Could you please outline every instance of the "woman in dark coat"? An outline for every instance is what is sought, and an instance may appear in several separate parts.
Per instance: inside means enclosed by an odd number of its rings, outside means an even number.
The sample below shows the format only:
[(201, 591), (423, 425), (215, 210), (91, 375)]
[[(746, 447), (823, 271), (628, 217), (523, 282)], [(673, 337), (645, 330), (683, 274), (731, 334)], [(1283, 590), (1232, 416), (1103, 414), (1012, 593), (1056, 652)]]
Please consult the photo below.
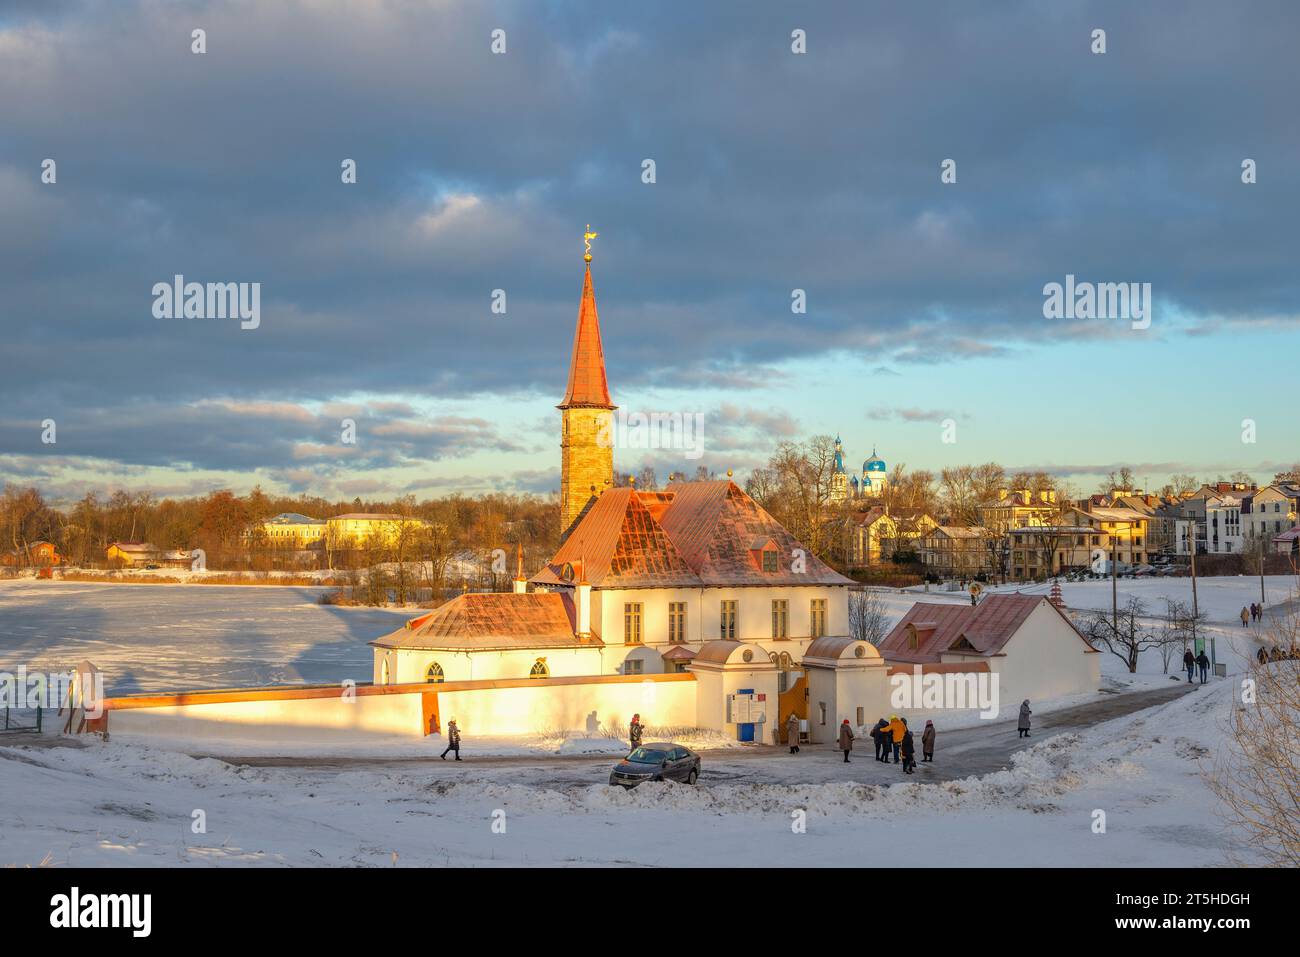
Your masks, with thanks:
[(461, 734), (456, 721), (453, 719), (448, 722), (447, 731), (447, 736), (448, 746), (440, 756), (444, 761), (448, 752), (454, 751), (456, 761), (461, 761), (460, 748)]
[(883, 716), (873, 728), (871, 733), (875, 746), (875, 757), (877, 761), (887, 762), (890, 747), (886, 733), (889, 723)]
[(923, 761), (932, 763), (934, 751), (936, 735), (936, 730), (931, 720), (927, 720), (922, 736)]
[(1030, 706), (1029, 700), (1025, 699), (1020, 706), (1018, 722), (1019, 737), (1026, 737), (1030, 736), (1030, 728), (1031, 724), (1030, 717), (1032, 713)]
[(853, 748), (854, 735), (848, 719), (846, 717), (839, 728), (838, 741), (839, 749), (844, 753), (844, 763), (850, 763), (849, 754)]
[(915, 763), (915, 750), (913, 734), (909, 728), (904, 733), (901, 745), (901, 753), (903, 760), (903, 767), (904, 773), (909, 774), (914, 773)]
[(1187, 679), (1190, 684), (1193, 680), (1193, 676), (1195, 665), (1195, 657), (1190, 648), (1185, 651), (1183, 661), (1184, 667), (1187, 673)]

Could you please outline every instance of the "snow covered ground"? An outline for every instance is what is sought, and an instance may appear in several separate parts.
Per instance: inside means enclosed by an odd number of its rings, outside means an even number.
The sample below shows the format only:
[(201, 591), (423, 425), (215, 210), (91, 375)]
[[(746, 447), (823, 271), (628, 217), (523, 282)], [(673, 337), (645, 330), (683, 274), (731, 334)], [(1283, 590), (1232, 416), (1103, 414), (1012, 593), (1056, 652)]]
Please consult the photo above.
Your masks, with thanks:
[(87, 657), (103, 670), (109, 695), (283, 684), (338, 682), (348, 678), (369, 683), (373, 675), (371, 650), (365, 643), (396, 628), (419, 611), (321, 605), (317, 599), (327, 589), (281, 586), (151, 585), (44, 581), (22, 579), (0, 581), (0, 671), (13, 672), (22, 664), (31, 672), (64, 671)]
[[(1077, 731), (1049, 735), (1011, 756), (1008, 769), (939, 783), (908, 779), (864, 757), (847, 767), (827, 748), (793, 757), (776, 752), (711, 752), (699, 786), (652, 784), (629, 792), (608, 788), (604, 778), (621, 742), (576, 735), (568, 739), (478, 742), (461, 764), (436, 760), (440, 739), (396, 742), (387, 756), (416, 760), (284, 766), (240, 766), (175, 750), (185, 742), (77, 739), (78, 747), (24, 746), (18, 737), (0, 738), (0, 865), (130, 866), (214, 865), (715, 865), (719, 863), (882, 866), (897, 865), (1221, 866), (1236, 847), (1203, 776), (1228, 742), (1223, 731), (1255, 632), (1233, 622), (1236, 610), (1257, 596), (1258, 578), (1202, 580), (1200, 584), (1230, 676), (1168, 702)], [(91, 657), (130, 677), (130, 689), (223, 686), (279, 680), (338, 680), (342, 668), (370, 666), (366, 642), (407, 614), (315, 605), (312, 590), (161, 586), (127, 586), (7, 582), (0, 585), (0, 667)], [(1158, 655), (1147, 653), (1134, 677), (1110, 654), (1102, 660), (1108, 690), (1171, 686)], [(1066, 584), (1066, 601), (1078, 609), (1109, 606), (1109, 582)], [(1153, 600), (1191, 583), (1165, 579), (1121, 582)], [(226, 754), (293, 753), (268, 742), (244, 742)], [(889, 595), (890, 614), (901, 615), (916, 596)], [(1290, 580), (1266, 581), (1276, 601), (1289, 594)], [(530, 758), (473, 759), (489, 752)], [(1098, 811), (1105, 814), (1105, 833), (1093, 831)]]
[[(545, 770), (432, 760), (387, 767), (242, 767), (115, 740), (82, 748), (0, 748), (6, 827), (0, 830), (0, 864), (80, 866), (264, 865), (485, 866), (520, 864), (601, 865), (716, 865), (722, 861), (749, 864), (889, 866), (918, 865), (1194, 866), (1223, 864), (1232, 841), (1200, 776), (1221, 740), (1217, 725), (1230, 710), (1234, 683), (1222, 681), (1160, 706), (1074, 734), (1050, 736), (1015, 756), (1009, 770), (940, 784), (838, 782), (794, 785), (783, 781), (802, 760), (826, 762), (825, 775), (843, 766), (832, 752), (746, 760), (746, 780), (733, 783), (726, 759), (712, 759), (699, 785), (650, 784), (627, 793), (604, 784), (610, 760), (592, 761), (586, 783), (552, 782)], [(1105, 813), (1105, 833), (1093, 833), (1097, 810)], [(194, 833), (196, 812), (201, 812), (206, 831)]]

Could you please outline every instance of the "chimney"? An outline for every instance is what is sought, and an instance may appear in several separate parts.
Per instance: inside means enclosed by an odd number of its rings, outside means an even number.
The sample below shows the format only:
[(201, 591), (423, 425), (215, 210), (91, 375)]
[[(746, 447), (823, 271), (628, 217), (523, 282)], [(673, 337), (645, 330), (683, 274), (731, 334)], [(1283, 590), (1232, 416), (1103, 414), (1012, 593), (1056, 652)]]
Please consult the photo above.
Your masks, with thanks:
[(523, 573), (523, 562), (522, 543), (517, 543), (517, 574), (513, 582), (513, 592), (516, 594), (527, 594), (527, 581)]
[(590, 638), (591, 634), (590, 622), (591, 584), (585, 580), (585, 574), (576, 587), (577, 627), (577, 634), (579, 638), (584, 639)]

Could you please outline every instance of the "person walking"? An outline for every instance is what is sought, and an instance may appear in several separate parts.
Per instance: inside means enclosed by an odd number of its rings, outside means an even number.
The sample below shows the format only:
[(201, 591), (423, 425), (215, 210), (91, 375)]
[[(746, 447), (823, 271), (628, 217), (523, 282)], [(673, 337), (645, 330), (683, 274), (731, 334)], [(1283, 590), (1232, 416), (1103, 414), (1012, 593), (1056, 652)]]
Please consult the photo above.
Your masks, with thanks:
[(887, 763), (890, 744), (888, 720), (882, 717), (873, 728), (871, 733), (875, 743), (875, 760)]
[(1250, 616), (1247, 608), (1244, 605), (1239, 616), (1243, 627), (1248, 627), (1249, 620)]
[(905, 729), (903, 738), (900, 744), (903, 761), (903, 773), (910, 774), (914, 773), (915, 763), (915, 747), (913, 735), (910, 729), (906, 728), (906, 723), (904, 720), (904, 725)]
[(905, 722), (896, 715), (891, 715), (890, 724), (888, 730), (888, 744), (892, 750), (893, 763), (899, 763), (901, 744), (906, 728)]
[(642, 741), (644, 727), (641, 722), (639, 713), (633, 716), (629, 729), (630, 750), (634, 751), (641, 745)]
[(1029, 700), (1025, 699), (1022, 703), (1019, 710), (1018, 725), (1019, 736), (1021, 738), (1030, 736), (1031, 718), (1032, 713)]
[(854, 734), (849, 721), (846, 717), (840, 726), (838, 740), (839, 749), (843, 752), (845, 763), (850, 763), (849, 754), (853, 748)]
[(922, 735), (923, 762), (933, 763), (933, 759), (936, 735), (936, 731), (932, 720), (927, 720), (925, 728)]
[(453, 719), (448, 722), (447, 729), (447, 736), (448, 744), (441, 756), (444, 761), (448, 752), (455, 751), (455, 761), (461, 761), (460, 748), (461, 734), (456, 721)]
[(1187, 674), (1188, 683), (1192, 683), (1195, 663), (1195, 656), (1189, 647), (1185, 652), (1183, 659), (1183, 664)]
[(792, 712), (789, 717), (786, 724), (787, 732), (787, 740), (789, 747), (789, 753), (793, 754), (799, 752), (799, 733), (800, 725), (798, 716)]
[(1203, 649), (1195, 659), (1199, 668), (1200, 674), (1201, 684), (1207, 683), (1207, 678), (1210, 661)]

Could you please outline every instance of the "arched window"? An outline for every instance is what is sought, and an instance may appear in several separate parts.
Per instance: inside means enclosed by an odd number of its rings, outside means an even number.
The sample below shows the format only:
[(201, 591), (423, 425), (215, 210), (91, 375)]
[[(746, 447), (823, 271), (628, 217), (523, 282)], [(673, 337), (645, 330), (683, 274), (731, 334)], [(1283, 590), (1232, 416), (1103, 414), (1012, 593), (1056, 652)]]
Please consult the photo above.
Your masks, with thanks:
[(442, 683), (445, 679), (444, 672), (440, 664), (435, 661), (430, 664), (426, 671), (426, 683)]
[(532, 667), (529, 678), (545, 678), (549, 677), (549, 670), (544, 659), (539, 658)]

